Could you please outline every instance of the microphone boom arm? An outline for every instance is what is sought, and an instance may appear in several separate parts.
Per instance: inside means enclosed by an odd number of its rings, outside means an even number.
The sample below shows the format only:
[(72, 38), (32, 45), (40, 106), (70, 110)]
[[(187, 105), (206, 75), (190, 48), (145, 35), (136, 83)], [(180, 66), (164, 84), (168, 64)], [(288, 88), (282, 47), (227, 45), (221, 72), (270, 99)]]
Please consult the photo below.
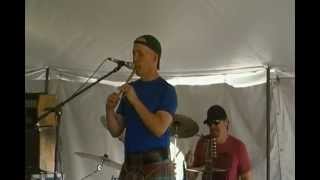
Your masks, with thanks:
[(123, 63), (117, 63), (117, 67), (116, 67), (111, 71), (107, 74), (103, 76), (93, 83), (87, 86), (81, 90), (74, 94), (70, 97), (65, 100), (54, 107), (53, 108), (49, 108), (46, 113), (42, 114), (39, 118), (38, 116), (36, 123), (35, 122), (34, 126), (38, 126), (37, 125), (40, 121), (51, 113), (54, 112), (56, 113), (59, 112), (60, 108), (73, 99), (82, 93), (96, 84), (107, 77), (116, 72), (120, 70), (125, 64)]

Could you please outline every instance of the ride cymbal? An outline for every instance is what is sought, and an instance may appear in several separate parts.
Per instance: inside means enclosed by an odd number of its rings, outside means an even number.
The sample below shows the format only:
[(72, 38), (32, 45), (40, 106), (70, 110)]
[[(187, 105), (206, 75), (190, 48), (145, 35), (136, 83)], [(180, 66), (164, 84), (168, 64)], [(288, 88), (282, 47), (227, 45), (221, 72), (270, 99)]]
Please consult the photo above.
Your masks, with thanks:
[(199, 130), (199, 128), (196, 122), (190, 118), (184, 115), (180, 114), (176, 114), (173, 119), (173, 121), (169, 128), (170, 133), (172, 136), (177, 135), (179, 139), (180, 138), (186, 138), (194, 136)]

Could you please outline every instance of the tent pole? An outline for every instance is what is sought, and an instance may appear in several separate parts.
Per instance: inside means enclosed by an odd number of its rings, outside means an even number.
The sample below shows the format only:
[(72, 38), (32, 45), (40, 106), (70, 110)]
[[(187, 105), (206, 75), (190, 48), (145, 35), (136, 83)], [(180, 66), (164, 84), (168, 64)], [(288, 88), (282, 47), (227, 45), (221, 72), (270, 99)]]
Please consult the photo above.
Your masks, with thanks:
[(266, 118), (267, 128), (266, 137), (267, 143), (266, 147), (267, 165), (266, 169), (267, 175), (267, 180), (270, 180), (270, 67), (268, 64), (267, 68), (266, 77)]
[(50, 72), (49, 67), (46, 68), (46, 73), (45, 86), (45, 94), (48, 94), (49, 78), (49, 70)]

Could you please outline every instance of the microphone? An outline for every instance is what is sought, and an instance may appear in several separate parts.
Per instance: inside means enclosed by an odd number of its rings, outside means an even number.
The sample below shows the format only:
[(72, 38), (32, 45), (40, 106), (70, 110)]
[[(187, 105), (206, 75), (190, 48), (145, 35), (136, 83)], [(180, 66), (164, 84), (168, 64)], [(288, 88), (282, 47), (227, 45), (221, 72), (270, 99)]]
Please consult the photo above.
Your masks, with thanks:
[(117, 63), (118, 64), (123, 64), (126, 68), (131, 69), (133, 69), (134, 66), (132, 62), (130, 62), (114, 58), (110, 57), (108, 57), (107, 60), (113, 62)]

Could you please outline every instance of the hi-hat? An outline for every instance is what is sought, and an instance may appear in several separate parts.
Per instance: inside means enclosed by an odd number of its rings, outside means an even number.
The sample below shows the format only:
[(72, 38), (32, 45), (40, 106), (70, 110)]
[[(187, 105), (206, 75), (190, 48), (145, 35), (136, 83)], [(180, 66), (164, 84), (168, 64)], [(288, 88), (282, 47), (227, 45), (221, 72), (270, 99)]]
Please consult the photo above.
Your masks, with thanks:
[(111, 160), (112, 159), (109, 159), (107, 155), (101, 156), (99, 156), (87, 153), (79, 152), (75, 152), (75, 154), (83, 158), (94, 160), (99, 161), (97, 162), (101, 162), (103, 159), (103, 164), (107, 166), (112, 167), (116, 169), (120, 170), (122, 166), (121, 164)]
[(205, 168), (206, 167), (203, 166), (199, 167), (187, 168), (186, 171), (194, 172), (198, 172), (202, 173), (207, 172), (224, 172), (228, 171), (226, 169), (216, 168), (205, 169)]
[(180, 114), (176, 114), (173, 119), (173, 121), (169, 128), (169, 130), (172, 136), (175, 135), (179, 136), (177, 137), (180, 138), (186, 138), (194, 136), (197, 132), (198, 132), (199, 128), (196, 122), (190, 118), (184, 115)]

